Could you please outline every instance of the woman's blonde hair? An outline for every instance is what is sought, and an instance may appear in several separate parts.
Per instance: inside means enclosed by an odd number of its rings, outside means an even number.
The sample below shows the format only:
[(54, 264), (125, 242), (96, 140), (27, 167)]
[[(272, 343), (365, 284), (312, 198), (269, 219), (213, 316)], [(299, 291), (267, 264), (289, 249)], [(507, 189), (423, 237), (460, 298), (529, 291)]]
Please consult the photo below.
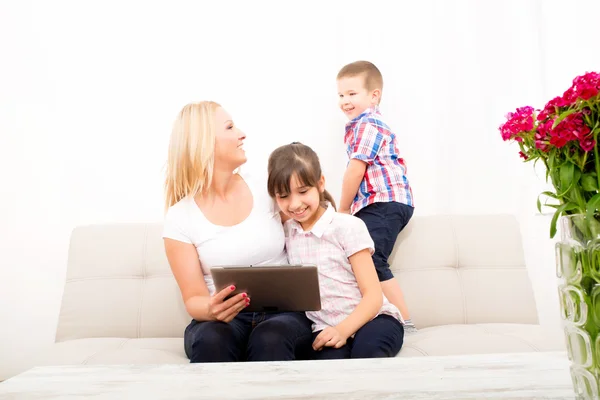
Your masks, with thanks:
[(187, 196), (195, 196), (210, 187), (213, 175), (215, 138), (215, 126), (214, 117), (217, 109), (222, 106), (211, 100), (188, 104), (180, 111), (173, 126), (169, 145), (165, 184), (165, 210)]

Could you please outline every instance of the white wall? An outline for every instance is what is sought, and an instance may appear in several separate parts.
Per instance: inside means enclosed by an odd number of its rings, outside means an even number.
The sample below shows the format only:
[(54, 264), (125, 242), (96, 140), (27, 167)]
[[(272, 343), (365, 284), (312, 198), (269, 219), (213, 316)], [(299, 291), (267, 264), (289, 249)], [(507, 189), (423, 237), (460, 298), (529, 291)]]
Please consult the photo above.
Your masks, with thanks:
[(373, 1), (369, 7), (362, 1), (293, 2), (265, 1), (184, 1), (155, 4), (150, 2), (4, 1), (0, 1), (0, 226), (0, 369), (53, 341), (62, 291), (69, 234), (75, 225), (106, 222), (157, 221), (162, 218), (162, 175), (171, 123), (179, 109), (189, 101), (212, 99), (224, 104), (248, 136), (246, 149), (251, 159), (250, 168), (262, 168), (270, 151), (281, 144), (301, 139), (320, 153), (330, 190), (338, 199), (345, 160), (342, 140), (344, 119), (336, 107), (335, 74), (344, 63), (367, 58), (381, 67), (385, 81), (382, 110), (400, 136), (401, 148), (407, 161), (417, 204), (416, 214), (509, 212), (518, 215), (523, 224), (527, 254), (542, 324), (557, 325), (552, 241), (547, 239), (547, 217), (535, 216), (535, 200), (545, 183), (520, 161), (516, 147), (502, 142), (497, 129), (505, 113), (527, 103), (541, 108), (544, 102), (568, 87), (573, 76), (599, 67), (600, 56), (593, 49), (597, 38), (593, 17), (600, 11), (598, 3), (584, 2), (595, 11), (582, 11), (573, 1), (568, 8), (557, 1)]

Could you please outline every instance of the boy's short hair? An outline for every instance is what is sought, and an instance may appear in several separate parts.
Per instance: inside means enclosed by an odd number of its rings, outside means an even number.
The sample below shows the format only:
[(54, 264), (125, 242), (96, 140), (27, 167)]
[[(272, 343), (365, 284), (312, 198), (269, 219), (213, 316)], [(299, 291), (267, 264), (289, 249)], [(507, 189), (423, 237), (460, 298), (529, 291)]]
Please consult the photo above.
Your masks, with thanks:
[(380, 70), (372, 63), (368, 61), (358, 61), (345, 65), (339, 72), (336, 79), (339, 79), (347, 77), (352, 77), (360, 75), (364, 75), (365, 84), (366, 90), (383, 89), (383, 79)]

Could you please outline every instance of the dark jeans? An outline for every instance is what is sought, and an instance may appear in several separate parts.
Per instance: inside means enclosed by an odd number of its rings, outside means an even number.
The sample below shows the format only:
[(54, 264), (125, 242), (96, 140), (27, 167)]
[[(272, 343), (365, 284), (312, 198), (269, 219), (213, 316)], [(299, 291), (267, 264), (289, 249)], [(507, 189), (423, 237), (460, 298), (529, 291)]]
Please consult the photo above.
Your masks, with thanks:
[[(319, 351), (312, 350), (312, 358), (320, 360), (329, 359), (370, 358), (395, 357), (399, 352), (403, 344), (404, 332), (403, 325), (395, 318), (388, 315), (379, 315), (359, 329), (353, 338), (349, 338), (346, 345), (338, 349), (331, 347), (324, 347)], [(313, 342), (316, 337), (320, 332), (313, 333)]]
[(215, 321), (206, 321), (200, 322), (193, 319), (184, 332), (184, 345), (186, 354), (192, 363), (199, 362), (260, 361), (277, 361), (301, 359), (306, 359), (311, 348), (312, 340), (311, 321), (302, 313), (296, 312), (274, 313), (258, 313), (247, 312), (238, 314), (230, 323)]
[(372, 239), (375, 245), (375, 251), (372, 257), (377, 273), (380, 282), (389, 280), (394, 277), (389, 267), (388, 258), (394, 247), (398, 235), (410, 220), (414, 212), (414, 208), (405, 204), (394, 202), (377, 202), (363, 208), (354, 215), (361, 219), (366, 225)]

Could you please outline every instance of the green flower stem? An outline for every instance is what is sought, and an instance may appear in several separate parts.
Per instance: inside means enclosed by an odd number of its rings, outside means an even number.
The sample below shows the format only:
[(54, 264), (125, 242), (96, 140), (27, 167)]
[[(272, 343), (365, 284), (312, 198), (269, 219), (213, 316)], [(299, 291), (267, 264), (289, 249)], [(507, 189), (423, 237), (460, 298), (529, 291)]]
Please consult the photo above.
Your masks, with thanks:
[[(598, 188), (600, 188), (600, 161), (598, 151), (598, 145), (596, 144), (593, 151), (594, 153), (594, 162), (596, 174), (597, 174)], [(593, 137), (595, 141), (597, 141), (598, 133), (598, 129), (594, 129), (596, 130), (593, 133)]]

